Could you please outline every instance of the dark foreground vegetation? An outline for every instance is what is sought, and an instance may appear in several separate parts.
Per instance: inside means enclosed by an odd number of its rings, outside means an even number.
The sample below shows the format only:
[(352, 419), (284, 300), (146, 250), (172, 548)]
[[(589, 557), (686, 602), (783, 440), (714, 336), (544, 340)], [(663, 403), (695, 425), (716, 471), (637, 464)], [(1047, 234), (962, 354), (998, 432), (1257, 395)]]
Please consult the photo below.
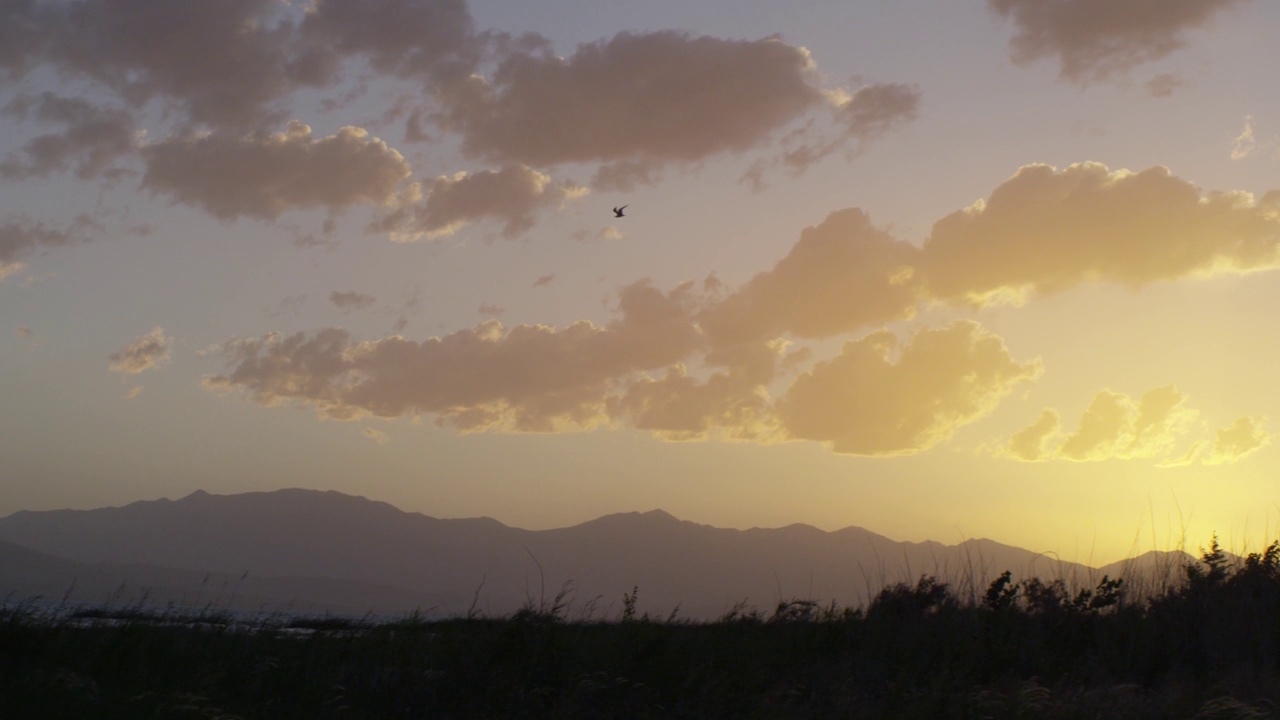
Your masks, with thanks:
[(804, 600), (782, 601), (771, 613), (739, 607), (713, 623), (636, 616), (636, 591), (624, 597), (621, 616), (606, 621), (570, 620), (563, 600), (531, 604), (513, 617), (376, 622), (338, 618), (241, 620), (214, 610), (191, 614), (134, 607), (47, 613), (31, 603), (6, 606), (0, 613), (0, 718), (1070, 718), (1270, 718), (1280, 711), (1280, 542), (1236, 562), (1213, 544), (1198, 563), (1181, 569), (1166, 586), (1140, 592), (1107, 577), (1090, 589), (1070, 589), (1063, 581), (1015, 580), (1007, 573), (988, 587), (962, 594), (930, 577), (884, 589), (866, 609), (843, 609)]

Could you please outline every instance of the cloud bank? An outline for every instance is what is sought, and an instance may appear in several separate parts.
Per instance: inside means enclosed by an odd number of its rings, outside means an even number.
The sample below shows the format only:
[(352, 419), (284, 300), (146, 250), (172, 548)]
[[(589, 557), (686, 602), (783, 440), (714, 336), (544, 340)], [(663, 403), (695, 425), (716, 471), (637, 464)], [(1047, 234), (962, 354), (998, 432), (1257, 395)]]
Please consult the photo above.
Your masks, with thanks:
[[(710, 276), (700, 290), (689, 281), (666, 293), (642, 281), (621, 291), (618, 320), (603, 326), (583, 321), (562, 328), (522, 324), (508, 329), (493, 319), (459, 332), (418, 342), (395, 336), (360, 343), (342, 329), (234, 340), (222, 347), (229, 371), (206, 379), (207, 386), (237, 393), (262, 404), (297, 402), (314, 406), (322, 416), (342, 419), (430, 415), (461, 430), (559, 431), (607, 425), (643, 429), (675, 441), (719, 437), (762, 442), (821, 441), (836, 452), (871, 456), (918, 453), (946, 441), (960, 428), (986, 416), (1016, 387), (1041, 375), (1041, 361), (1012, 358), (1002, 339), (970, 320), (919, 330), (903, 339), (883, 327), (933, 304), (962, 308), (1068, 290), (1085, 283), (1115, 283), (1136, 287), (1153, 282), (1273, 269), (1280, 236), (1280, 191), (1257, 198), (1242, 192), (1204, 192), (1161, 167), (1135, 173), (1086, 162), (1060, 170), (1043, 165), (1025, 166), (984, 200), (939, 220), (921, 246), (895, 238), (858, 209), (839, 210), (805, 231), (784, 258), (734, 290)], [(1059, 413), (1051, 409), (1010, 440), (1000, 453), (1018, 460), (1167, 458), (1195, 415), (1175, 386), (1164, 386), (1135, 399), (1107, 390), (1096, 395), (1075, 431), (1064, 436)], [(1242, 457), (1264, 441), (1256, 423), (1224, 434), (1214, 457)], [(792, 342), (858, 335), (831, 358), (814, 360), (812, 349)]]

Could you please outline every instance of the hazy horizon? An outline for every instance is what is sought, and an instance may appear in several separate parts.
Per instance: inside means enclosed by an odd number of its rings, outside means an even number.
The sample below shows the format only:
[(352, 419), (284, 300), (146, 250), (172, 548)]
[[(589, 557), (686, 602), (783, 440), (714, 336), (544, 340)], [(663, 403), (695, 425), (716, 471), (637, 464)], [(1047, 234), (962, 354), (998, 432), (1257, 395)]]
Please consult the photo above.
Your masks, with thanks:
[(567, 527), (609, 514), (656, 509), (712, 527), (860, 527), (900, 541), (979, 539), (1103, 563), (1185, 541), (1193, 552), (1216, 532), (1226, 548), (1259, 549), (1280, 534), (1275, 466), (1280, 337), (1271, 331), (1280, 286), (1280, 103), (1267, 70), (1280, 4), (1246, 0), (984, 0), (863, 4), (592, 3), (562, 0), (517, 9), (500, 0), (172, 1), (162, 9), (111, 0), (38, 0), (0, 8), (0, 513), (125, 505), (136, 500), (298, 488), (337, 490), (439, 518), (484, 517), (529, 530)]

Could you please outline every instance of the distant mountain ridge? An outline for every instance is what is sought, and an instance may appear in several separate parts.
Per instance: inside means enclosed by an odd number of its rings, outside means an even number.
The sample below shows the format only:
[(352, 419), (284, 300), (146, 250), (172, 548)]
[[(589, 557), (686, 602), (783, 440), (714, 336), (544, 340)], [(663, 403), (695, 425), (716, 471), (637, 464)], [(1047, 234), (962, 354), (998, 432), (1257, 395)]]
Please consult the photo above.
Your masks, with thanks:
[[(22, 511), (0, 519), (0, 596), (60, 596), (74, 585), (73, 600), (101, 603), (103, 588), (132, 587), (159, 602), (223, 602), (240, 608), (308, 611), (460, 614), (472, 609), (491, 615), (509, 614), (527, 602), (548, 602), (569, 583), (579, 613), (594, 603), (596, 615), (617, 615), (623, 594), (639, 587), (639, 609), (664, 615), (677, 607), (684, 617), (713, 618), (741, 602), (766, 610), (782, 599), (808, 598), (845, 605), (861, 604), (886, 584), (933, 574), (960, 587), (981, 589), (1006, 569), (1018, 579), (1034, 576), (1092, 585), (1102, 576), (1122, 573), (1121, 564), (1095, 569), (983, 539), (956, 544), (898, 542), (856, 526), (831, 532), (800, 524), (774, 529), (723, 529), (682, 520), (660, 510), (609, 515), (571, 527), (537, 531), (509, 527), (492, 518), (442, 519), (402, 511), (389, 504), (337, 492), (295, 489), (217, 496), (198, 491), (178, 500), (160, 499), (95, 510)], [(1170, 561), (1171, 555), (1145, 559), (1152, 564)]]

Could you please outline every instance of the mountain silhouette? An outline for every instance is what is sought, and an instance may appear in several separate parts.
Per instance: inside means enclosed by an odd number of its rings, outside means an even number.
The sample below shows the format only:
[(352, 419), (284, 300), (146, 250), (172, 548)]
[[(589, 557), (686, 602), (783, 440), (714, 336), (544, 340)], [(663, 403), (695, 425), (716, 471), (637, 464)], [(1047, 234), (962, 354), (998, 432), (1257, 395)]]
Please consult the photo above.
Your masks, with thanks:
[(294, 489), (217, 496), (198, 491), (178, 500), (163, 499), (94, 510), (20, 511), (0, 520), (0, 595), (60, 597), (70, 589), (77, 602), (97, 602), (121, 584), (153, 599), (178, 602), (221, 602), (237, 608), (355, 613), (406, 613), (415, 609), (447, 616), (474, 611), (505, 616), (527, 603), (546, 603), (568, 587), (577, 612), (616, 617), (624, 594), (639, 587), (638, 610), (664, 615), (677, 608), (683, 618), (713, 618), (742, 602), (766, 611), (781, 600), (807, 598), (847, 605), (864, 603), (885, 584), (916, 581), (922, 573), (936, 575), (963, 591), (981, 593), (990, 581), (1007, 569), (1019, 580), (1034, 576), (1090, 586), (1105, 572), (980, 538), (955, 545), (898, 542), (855, 526), (830, 533), (801, 523), (780, 528), (724, 529), (682, 520), (660, 510), (614, 514), (567, 528), (537, 531), (509, 527), (491, 518), (441, 519), (402, 511), (389, 504), (335, 492)]

